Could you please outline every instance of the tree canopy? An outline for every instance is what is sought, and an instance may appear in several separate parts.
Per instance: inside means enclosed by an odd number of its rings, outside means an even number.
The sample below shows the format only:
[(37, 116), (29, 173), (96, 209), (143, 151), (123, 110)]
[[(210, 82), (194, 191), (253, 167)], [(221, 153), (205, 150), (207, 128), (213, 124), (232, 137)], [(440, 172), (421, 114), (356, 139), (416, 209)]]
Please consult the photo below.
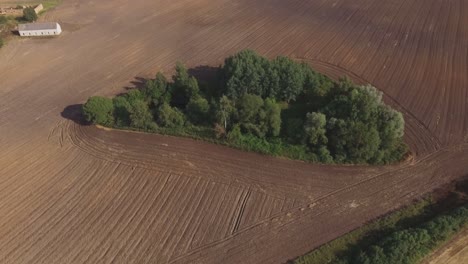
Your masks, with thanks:
[[(382, 100), (382, 93), (370, 85), (356, 85), (346, 78), (335, 81), (313, 70), (306, 64), (281, 56), (270, 60), (250, 50), (245, 50), (227, 58), (214, 77), (220, 79), (204, 82), (201, 87), (197, 80), (182, 63), (177, 63), (173, 76), (169, 81), (162, 73), (158, 73), (153, 80), (148, 80), (143, 88), (132, 90), (111, 100), (91, 98), (82, 109), (89, 122), (118, 127), (132, 127), (145, 130), (160, 131), (165, 128), (192, 131), (203, 129), (211, 129), (217, 138), (241, 148), (272, 154), (328, 163), (359, 163), (382, 164), (398, 161), (407, 153), (407, 146), (403, 143), (404, 121), (402, 114), (386, 105)], [(206, 87), (207, 83), (218, 85), (215, 87)]]
[(112, 126), (114, 121), (113, 110), (114, 112), (114, 107), (112, 99), (101, 97), (95, 96), (90, 98), (89, 98), (87, 102), (83, 105), (83, 113), (86, 120), (93, 123), (105, 126)]

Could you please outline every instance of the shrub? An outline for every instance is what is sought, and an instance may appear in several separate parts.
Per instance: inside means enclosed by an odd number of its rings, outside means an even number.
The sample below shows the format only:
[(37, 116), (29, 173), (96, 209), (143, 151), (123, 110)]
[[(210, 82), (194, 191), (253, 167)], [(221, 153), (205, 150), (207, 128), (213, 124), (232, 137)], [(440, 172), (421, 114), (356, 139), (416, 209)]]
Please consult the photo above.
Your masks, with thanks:
[(176, 68), (176, 72), (173, 77), (172, 92), (171, 90), (172, 95), (172, 99), (171, 104), (180, 108), (184, 109), (192, 97), (196, 97), (199, 93), (199, 89), (197, 80), (192, 76), (190, 76), (186, 67), (182, 63), (177, 63)]
[(184, 125), (185, 121), (185, 117), (183, 113), (179, 110), (176, 108), (171, 107), (168, 103), (163, 103), (159, 108), (157, 112), (157, 118), (158, 122), (161, 126), (168, 127), (179, 127)]
[(38, 17), (34, 9), (35, 8), (29, 7), (23, 9), (23, 17), (26, 21), (31, 22), (37, 21)]
[(131, 123), (130, 123), (132, 127), (149, 130), (147, 129), (153, 129), (155, 128), (155, 124), (153, 121), (153, 117), (150, 111), (149, 110), (148, 105), (142, 100), (136, 100), (131, 103), (131, 105), (129, 111), (130, 115), (129, 115)]

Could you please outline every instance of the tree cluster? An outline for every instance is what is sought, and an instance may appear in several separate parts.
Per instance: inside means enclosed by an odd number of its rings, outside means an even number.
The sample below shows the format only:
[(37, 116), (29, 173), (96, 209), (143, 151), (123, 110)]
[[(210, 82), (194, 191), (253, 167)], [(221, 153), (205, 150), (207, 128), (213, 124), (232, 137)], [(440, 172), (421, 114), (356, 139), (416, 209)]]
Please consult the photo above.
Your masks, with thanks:
[(197, 81), (182, 64), (178, 63), (171, 81), (167, 80), (163, 74), (159, 73), (142, 88), (133, 90), (124, 95), (109, 99), (98, 97), (91, 97), (83, 108), (84, 115), (88, 121), (106, 126), (129, 127), (151, 131), (162, 128), (212, 127), (213, 135), (231, 145), (260, 152), (329, 163), (370, 163), (377, 164), (393, 162), (401, 159), (406, 152), (403, 142), (404, 121), (402, 115), (384, 104), (381, 93), (371, 86), (358, 86), (345, 79), (335, 82), (327, 77), (312, 70), (308, 65), (283, 57), (269, 60), (248, 49), (226, 59), (223, 66), (219, 68), (218, 79), (213, 87)]
[[(273, 98), (286, 104), (282, 112), (282, 138), (293, 144), (307, 145), (312, 155), (312, 159), (324, 162), (351, 163), (370, 163), (375, 164), (388, 163), (400, 160), (407, 151), (402, 139), (404, 131), (404, 120), (401, 114), (383, 103), (381, 93), (371, 86), (358, 86), (346, 79), (334, 82), (325, 76), (313, 71), (309, 66), (284, 57), (279, 57), (270, 61), (252, 51), (246, 50), (226, 59), (223, 69), (224, 93), (231, 98), (241, 98), (246, 94), (252, 94), (265, 98)], [(243, 130), (249, 133), (253, 131)]]
[(186, 126), (209, 126), (214, 123), (218, 123), (220, 137), (226, 136), (227, 129), (231, 130), (235, 127), (246, 133), (251, 133), (258, 137), (275, 136), (279, 135), (281, 120), (281, 108), (273, 99), (264, 99), (255, 95), (246, 94), (236, 100), (223, 96), (209, 102), (206, 96), (200, 91), (197, 80), (188, 74), (187, 69), (181, 64), (177, 64), (172, 81), (168, 81), (163, 74), (157, 73), (155, 80), (149, 80), (142, 89), (134, 89), (123, 95), (110, 99), (96, 96), (91, 98), (83, 105), (83, 113), (87, 121), (105, 126), (130, 127), (146, 130), (153, 130), (158, 127), (173, 128), (182, 128)]

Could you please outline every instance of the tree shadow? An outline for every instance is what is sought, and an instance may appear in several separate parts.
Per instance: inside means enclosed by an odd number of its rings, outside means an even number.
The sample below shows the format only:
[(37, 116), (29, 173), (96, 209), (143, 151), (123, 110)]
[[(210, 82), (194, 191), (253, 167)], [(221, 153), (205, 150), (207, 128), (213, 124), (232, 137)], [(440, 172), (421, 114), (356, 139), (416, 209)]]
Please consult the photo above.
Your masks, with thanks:
[(207, 98), (218, 97), (223, 93), (222, 88), (222, 77), (220, 67), (215, 67), (206, 65), (202, 65), (187, 69), (189, 74), (197, 79), (201, 92), (204, 93)]
[(89, 125), (89, 124), (85, 119), (83, 115), (81, 110), (83, 105), (81, 104), (73, 104), (75, 105), (70, 105), (64, 108), (65, 109), (61, 112), (61, 116), (76, 123), (76, 124), (83, 125)]
[(202, 65), (191, 68), (188, 69), (188, 73), (193, 76), (199, 81), (206, 82), (210, 82), (218, 78), (219, 74), (219, 67), (215, 67), (206, 65)]
[(148, 80), (148, 79), (141, 77), (138, 76), (133, 79), (135, 80), (130, 81), (130, 85), (129, 86), (125, 86), (124, 89), (128, 91), (130, 90), (137, 89), (143, 89), (145, 86)]

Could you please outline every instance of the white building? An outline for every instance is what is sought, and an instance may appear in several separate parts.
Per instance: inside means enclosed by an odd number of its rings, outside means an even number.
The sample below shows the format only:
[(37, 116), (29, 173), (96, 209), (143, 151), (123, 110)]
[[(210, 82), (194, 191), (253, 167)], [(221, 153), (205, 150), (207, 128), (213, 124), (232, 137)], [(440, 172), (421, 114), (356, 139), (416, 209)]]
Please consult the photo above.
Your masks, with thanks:
[(20, 24), (18, 27), (18, 31), (21, 37), (22, 36), (49, 36), (60, 35), (62, 31), (62, 30), (59, 24), (55, 22), (37, 22), (39, 23)]

